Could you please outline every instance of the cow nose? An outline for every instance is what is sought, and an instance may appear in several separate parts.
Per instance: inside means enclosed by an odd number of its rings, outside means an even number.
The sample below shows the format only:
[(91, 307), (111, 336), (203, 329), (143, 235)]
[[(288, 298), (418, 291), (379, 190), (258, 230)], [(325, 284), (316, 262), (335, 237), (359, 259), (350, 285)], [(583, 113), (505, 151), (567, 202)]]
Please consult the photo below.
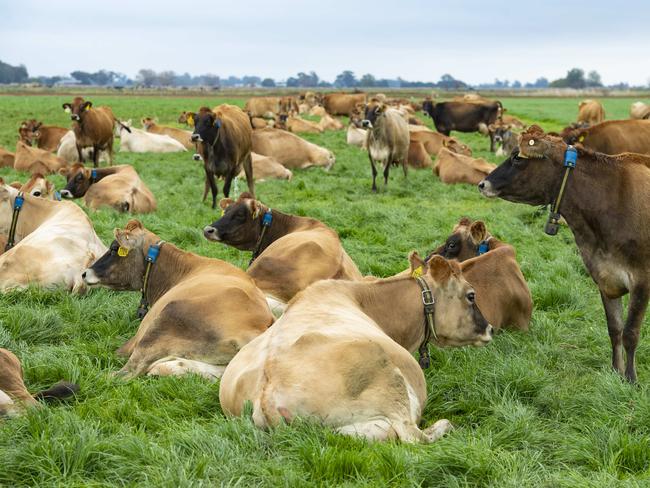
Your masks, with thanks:
[(481, 180), (483, 181), (479, 182), (478, 186), (479, 190), (483, 190), (485, 187), (485, 180)]
[(200, 154), (196, 153), (194, 154), (193, 155), (193, 159), (194, 161), (198, 161), (202, 160), (202, 156)]
[(201, 141), (200, 135), (198, 134), (192, 134), (191, 137), (191, 141), (193, 142), (197, 142)]
[(62, 189), (64, 190), (61, 190), (60, 194), (62, 198), (71, 198), (73, 197), (70, 191), (66, 189)]
[(494, 335), (494, 329), (492, 325), (488, 324), (486, 331), (491, 337)]
[(80, 120), (80, 119), (79, 115), (74, 114), (72, 115), (71, 116), (71, 120), (76, 121)]
[(82, 274), (82, 279), (85, 279), (87, 274), (85, 270)]
[(204, 236), (209, 240), (220, 240), (218, 233), (216, 228), (212, 226), (205, 226), (204, 229)]
[(362, 126), (368, 128), (372, 125), (371, 124), (369, 120), (363, 120), (362, 122)]

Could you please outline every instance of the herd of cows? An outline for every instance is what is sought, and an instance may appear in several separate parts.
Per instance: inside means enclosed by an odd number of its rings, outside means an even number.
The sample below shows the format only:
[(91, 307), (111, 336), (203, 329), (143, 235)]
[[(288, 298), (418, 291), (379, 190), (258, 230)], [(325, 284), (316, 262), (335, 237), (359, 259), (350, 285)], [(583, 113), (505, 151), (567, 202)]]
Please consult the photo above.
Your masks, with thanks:
[[(72, 130), (32, 120), (21, 122), (15, 154), (0, 148), (0, 164), (32, 175), (26, 183), (0, 181), (0, 291), (33, 286), (64, 287), (76, 294), (94, 286), (142, 293), (138, 314), (142, 321), (135, 335), (116, 352), (127, 359), (119, 374), (124, 376), (197, 374), (212, 380), (220, 378), (220, 402), (226, 415), (240, 415), (247, 401), (252, 403), (254, 424), (263, 428), (298, 417), (314, 418), (340, 432), (376, 440), (395, 438), (408, 442), (433, 442), (452, 428), (444, 418), (424, 430), (417, 427), (428, 396), (422, 369), (429, 365), (428, 344), (445, 347), (488, 344), (497, 328), (528, 329), (534, 303), (512, 246), (493, 237), (484, 222), (461, 218), (444, 243), (427, 256), (410, 253), (408, 270), (386, 279), (363, 275), (342, 245), (336, 231), (318, 220), (271, 209), (255, 198), (255, 179), (292, 177), (292, 170), (318, 165), (328, 170), (335, 164), (335, 154), (300, 137), (297, 133), (346, 129), (338, 116), (348, 116), (346, 141), (368, 152), (374, 192), (379, 165), (387, 185), (391, 166), (431, 167), (443, 182), (476, 184), (483, 195), (531, 205), (552, 205), (546, 230), (552, 236), (563, 218), (571, 229), (587, 269), (601, 292), (611, 341), (613, 367), (630, 381), (636, 381), (635, 352), (650, 293), (650, 207), (645, 197), (650, 191), (650, 107), (640, 102), (632, 104), (630, 120), (606, 120), (602, 105), (593, 99), (580, 103), (577, 121), (559, 133), (546, 133), (536, 125), (527, 127), (498, 102), (469, 94), (444, 103), (428, 98), (422, 103), (362, 93), (321, 95), (307, 92), (298, 97), (254, 97), (242, 108), (226, 104), (182, 113), (178, 121), (192, 130), (160, 125), (152, 118), (142, 118), (143, 130), (117, 118), (109, 107), (97, 107), (80, 96), (62, 106), (71, 116)], [(134, 219), (118, 230), (108, 247), (99, 239), (87, 214), (69, 199), (83, 198), (87, 208), (109, 207), (128, 214), (155, 212), (157, 200), (131, 165), (113, 165), (113, 140), (120, 137), (120, 151), (141, 152), (191, 151), (205, 171), (204, 201), (211, 192), (213, 209), (219, 204), (222, 217), (202, 229), (206, 239), (253, 253), (246, 272), (222, 260), (198, 256), (161, 239)], [(25, 389), (19, 360), (10, 351), (0, 348), (0, 415), (15, 415), (40, 399), (68, 397), (78, 389), (66, 382), (33, 396)], [(490, 149), (507, 158), (499, 167), (472, 156), (472, 150), (450, 135), (454, 131), (482, 133), (490, 139)], [(245, 177), (249, 189), (234, 199), (228, 198), (234, 178)], [(46, 176), (56, 173), (66, 176), (67, 185), (58, 192)], [(420, 110), (432, 119), (437, 131), (428, 129), (415, 114)], [(623, 320), (622, 295), (631, 294), (627, 317)], [(217, 202), (217, 178), (222, 178), (224, 198)]]

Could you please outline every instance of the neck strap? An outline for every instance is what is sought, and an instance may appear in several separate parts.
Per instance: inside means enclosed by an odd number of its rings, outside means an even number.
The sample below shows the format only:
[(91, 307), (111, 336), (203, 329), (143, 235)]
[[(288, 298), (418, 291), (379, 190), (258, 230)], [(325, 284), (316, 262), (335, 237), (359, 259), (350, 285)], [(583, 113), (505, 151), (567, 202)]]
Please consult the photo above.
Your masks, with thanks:
[(559, 221), (561, 217), (559, 210), (566, 187), (569, 175), (572, 169), (576, 168), (578, 154), (577, 150), (574, 146), (569, 145), (565, 152), (564, 164), (565, 170), (560, 189), (556, 199), (550, 211), (547, 223), (545, 227), (545, 233), (552, 236), (557, 235), (559, 227)]
[(418, 349), (419, 355), (419, 363), (422, 369), (427, 369), (430, 365), (430, 357), (428, 349), (428, 343), (432, 337), (437, 340), (434, 317), (435, 309), (435, 300), (432, 292), (424, 278), (414, 275), (414, 277), (421, 289), (422, 302), (424, 307), (424, 313), (425, 317), (424, 324), (424, 338)]
[(482, 241), (480, 243), (478, 247), (477, 256), (483, 255), (489, 251), (489, 242), (492, 238), (492, 236), (489, 236), (489, 237)]
[(161, 248), (165, 241), (161, 241), (149, 247), (146, 258), (146, 266), (141, 293), (142, 294), (140, 303), (137, 312), (138, 318), (142, 320), (148, 312), (149, 304), (146, 296), (148, 288), (150, 274), (153, 266), (156, 262), (160, 253)]
[(15, 243), (15, 234), (17, 226), (18, 218), (24, 202), (24, 192), (19, 192), (15, 198), (14, 202), (13, 209), (12, 219), (9, 231), (8, 239), (5, 247), (5, 251), (7, 251), (14, 247)]
[(263, 240), (266, 233), (272, 224), (273, 218), (272, 211), (273, 210), (269, 208), (264, 215), (261, 223), (262, 229), (251, 258), (249, 262), (249, 267), (253, 262), (259, 255)]

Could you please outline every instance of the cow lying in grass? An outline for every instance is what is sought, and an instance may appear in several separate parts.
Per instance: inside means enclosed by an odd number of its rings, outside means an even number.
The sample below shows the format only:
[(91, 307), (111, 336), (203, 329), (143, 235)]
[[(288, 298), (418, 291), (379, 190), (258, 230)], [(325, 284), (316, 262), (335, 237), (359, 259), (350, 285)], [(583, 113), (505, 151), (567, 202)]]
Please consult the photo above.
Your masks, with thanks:
[[(108, 252), (83, 273), (83, 278), (89, 286), (100, 285), (117, 290), (144, 291), (140, 309), (145, 315), (136, 335), (120, 348), (118, 353), (129, 358), (120, 373), (130, 378), (142, 375), (180, 375), (193, 372), (210, 379), (219, 378), (227, 364), (243, 346), (268, 328), (274, 320), (263, 294), (246, 273), (224, 261), (203, 257), (181, 250), (169, 243), (164, 243), (153, 233), (145, 229), (139, 221), (131, 220), (124, 229), (115, 229), (115, 238)], [(151, 264), (148, 277), (145, 281), (148, 265), (147, 257), (157, 248), (158, 253)]]
[(453, 152), (443, 147), (438, 153), (436, 162), (432, 172), (438, 176), (443, 183), (450, 184), (466, 183), (475, 185), (487, 176), (487, 175), (497, 167), (482, 158), (474, 158)]
[(0, 256), (0, 290), (21, 287), (25, 287), (30, 284), (47, 287), (54, 286), (63, 286), (74, 292), (84, 291), (85, 286), (81, 277), (83, 270), (105, 252), (106, 248), (97, 236), (87, 215), (75, 203), (51, 201), (26, 194), (18, 212), (14, 211), (19, 194), (18, 190), (8, 185), (0, 177), (0, 235), (9, 236), (11, 224), (15, 220), (15, 245)]
[(29, 194), (35, 197), (39, 197), (51, 200), (60, 200), (61, 198), (59, 193), (55, 189), (54, 185), (42, 175), (38, 173), (31, 175), (29, 180), (24, 184), (17, 181), (9, 185), (26, 194)]
[(61, 382), (46, 390), (37, 393), (33, 395), (28, 392), (23, 380), (23, 371), (19, 360), (13, 353), (0, 347), (0, 417), (7, 416), (15, 416), (22, 412), (26, 408), (39, 405), (38, 400), (64, 399), (77, 393), (80, 388), (76, 385), (65, 382)]
[(45, 150), (29, 146), (22, 141), (18, 141), (16, 145), (16, 151), (14, 161), (14, 170), (32, 173), (39, 173), (44, 175), (57, 173), (60, 169), (67, 166), (66, 161), (59, 157)]
[[(427, 400), (425, 376), (411, 352), (427, 347), (428, 340), (441, 347), (488, 344), (492, 337), (492, 329), (476, 307), (474, 291), (463, 277), (457, 263), (435, 255), (427, 264), (413, 252), (409, 257), (412, 276), (399, 276), (367, 282), (332, 280), (319, 281), (301, 293), (292, 301), (284, 314), (270, 329), (243, 348), (227, 367), (220, 384), (220, 401), (225, 414), (233, 416), (241, 415), (246, 402), (252, 402), (254, 424), (263, 428), (299, 417), (315, 419), (343, 434), (364, 437), (371, 440), (399, 439), (404, 442), (434, 442), (451, 429), (450, 421), (442, 419), (423, 431), (417, 427)], [(423, 286), (431, 290), (434, 306), (431, 324), (427, 319), (423, 299)]]
[(80, 164), (76, 164), (69, 169), (63, 169), (59, 172), (67, 178), (67, 185), (61, 192), (61, 196), (68, 199), (84, 197), (85, 203), (89, 208), (94, 209), (104, 206), (111, 207), (120, 212), (143, 213), (155, 212), (157, 205), (155, 197), (139, 176), (135, 169), (129, 165), (122, 165), (105, 168), (89, 169)]
[(277, 129), (267, 128), (253, 131), (252, 136), (252, 151), (261, 155), (272, 157), (288, 169), (305, 168), (316, 166), (321, 166), (328, 170), (335, 164), (335, 157), (333, 153), (327, 149), (307, 141), (292, 133)]
[(259, 287), (269, 298), (286, 303), (300, 291), (316, 281), (324, 279), (336, 279), (359, 280), (362, 276), (357, 267), (342, 247), (337, 232), (316, 219), (291, 215), (269, 208), (253, 198), (247, 193), (243, 193), (236, 202), (231, 199), (222, 199), (220, 205), (224, 211), (224, 215), (212, 224), (204, 228), (204, 235), (208, 240), (220, 242), (244, 251), (253, 251), (253, 260), (247, 272)]

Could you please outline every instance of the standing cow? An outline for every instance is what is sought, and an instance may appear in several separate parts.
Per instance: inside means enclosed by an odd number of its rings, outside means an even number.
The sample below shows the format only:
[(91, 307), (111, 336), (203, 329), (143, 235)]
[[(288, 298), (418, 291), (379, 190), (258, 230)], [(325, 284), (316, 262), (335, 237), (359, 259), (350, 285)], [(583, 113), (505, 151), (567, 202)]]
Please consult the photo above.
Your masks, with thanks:
[(588, 99), (580, 102), (578, 108), (578, 114), (577, 123), (586, 123), (590, 125), (599, 124), (605, 120), (605, 112), (601, 103), (595, 100)]
[(75, 134), (77, 150), (80, 162), (85, 162), (82, 150), (87, 147), (92, 147), (93, 151), (93, 160), (94, 168), (98, 166), (99, 150), (106, 150), (108, 156), (109, 164), (112, 165), (113, 161), (113, 145), (114, 135), (113, 130), (116, 120), (110, 107), (103, 107), (93, 108), (92, 102), (84, 100), (82, 97), (76, 97), (71, 104), (67, 103), (63, 103), (63, 109), (71, 114), (71, 119), (73, 122), (73, 130)]
[(407, 168), (409, 145), (409, 133), (408, 124), (397, 110), (388, 107), (384, 104), (375, 102), (367, 105), (363, 126), (368, 128), (367, 144), (373, 177), (372, 191), (377, 192), (376, 181), (377, 172), (375, 162), (383, 164), (385, 185), (387, 183), (391, 164), (402, 165), (405, 177), (407, 176)]

